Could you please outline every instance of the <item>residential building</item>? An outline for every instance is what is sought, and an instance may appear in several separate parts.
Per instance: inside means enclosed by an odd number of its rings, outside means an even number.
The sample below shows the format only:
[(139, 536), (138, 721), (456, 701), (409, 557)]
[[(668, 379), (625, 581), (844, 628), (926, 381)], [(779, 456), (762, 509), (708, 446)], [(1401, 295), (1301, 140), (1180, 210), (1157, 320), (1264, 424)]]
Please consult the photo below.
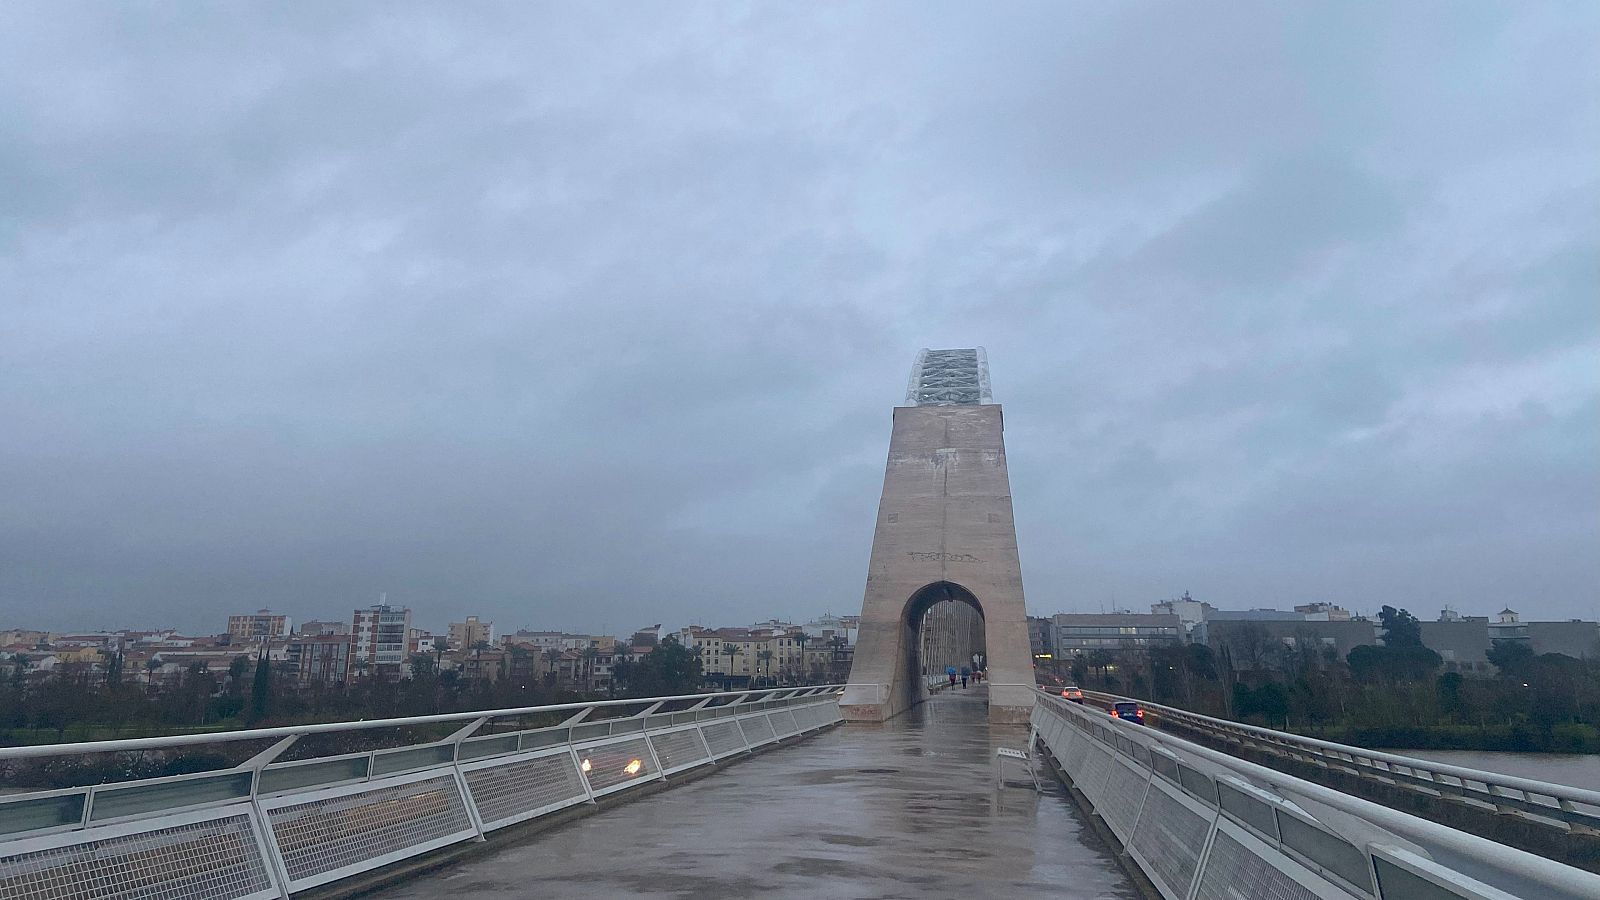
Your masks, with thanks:
[(352, 624), (352, 650), (351, 669), (359, 674), (364, 670), (370, 672), (377, 667), (393, 667), (397, 676), (400, 666), (406, 662), (411, 615), (409, 608), (392, 606), (380, 603), (371, 607), (354, 610)]
[(516, 644), (535, 649), (542, 652), (554, 649), (559, 651), (570, 650), (579, 650), (589, 647), (599, 640), (601, 636), (555, 631), (541, 631), (521, 629), (503, 637), (502, 642), (508, 644)]
[[(859, 633), (860, 615), (842, 616), (826, 613), (800, 626), (809, 636), (827, 638), (825, 637), (841, 636), (847, 644), (853, 645), (855, 636)], [(824, 632), (831, 632), (831, 635), (824, 636)]]
[(1055, 655), (1054, 637), (1051, 618), (1029, 616), (1027, 620), (1031, 654), (1037, 660), (1045, 660), (1052, 659)]
[(301, 635), (288, 641), (285, 654), (287, 662), (292, 662), (297, 678), (303, 682), (344, 683), (350, 674), (352, 641), (347, 635)]
[(351, 622), (341, 621), (323, 621), (313, 620), (303, 623), (298, 630), (299, 634), (308, 636), (331, 635), (342, 635), (348, 637), (351, 633)]
[(269, 610), (263, 609), (251, 614), (233, 615), (228, 616), (227, 632), (235, 645), (245, 645), (276, 638), (287, 638), (292, 632), (292, 620), (288, 615), (276, 614)]
[(1534, 653), (1541, 655), (1551, 653), (1561, 654), (1580, 659), (1600, 659), (1600, 623), (1573, 619), (1559, 622), (1530, 622), (1526, 624), (1529, 644)]
[(408, 630), (407, 645), (407, 656), (422, 654), (431, 654), (446, 649), (447, 641), (422, 629), (412, 628)]
[(1315, 602), (1307, 604), (1296, 605), (1293, 610), (1308, 621), (1348, 621), (1352, 620), (1352, 614), (1347, 610), (1334, 604), (1325, 602)]
[(1425, 646), (1440, 654), (1446, 671), (1469, 672), (1484, 672), (1491, 669), (1487, 654), (1491, 647), (1487, 617), (1464, 617), (1446, 608), (1436, 621), (1419, 622), (1422, 642)]
[(843, 636), (827, 629), (813, 636), (799, 626), (779, 623), (783, 630), (775, 630), (771, 627), (710, 629), (699, 626), (686, 627), (677, 633), (678, 642), (700, 658), (703, 672), (707, 680), (727, 684), (760, 682), (793, 683), (814, 680), (817, 672), (826, 673), (833, 670), (835, 658), (850, 653), (850, 645)]
[[(1151, 605), (1151, 613), (1155, 615), (1174, 615), (1178, 617), (1186, 640), (1203, 640), (1203, 625), (1208, 615), (1217, 611), (1210, 604), (1192, 599), (1187, 590), (1180, 598), (1158, 602)], [(1202, 637), (1196, 637), (1197, 630)]]
[(483, 621), (477, 616), (467, 616), (465, 622), (450, 623), (448, 627), (448, 646), (452, 649), (471, 649), (480, 645), (493, 646), (496, 640), (494, 623)]
[(1183, 625), (1177, 614), (1154, 614), (1114, 613), (1109, 614), (1058, 614), (1053, 617), (1054, 646), (1057, 657), (1064, 657), (1096, 650), (1118, 651), (1129, 650), (1146, 650), (1155, 645), (1183, 641)]
[(1526, 643), (1531, 639), (1527, 624), (1523, 623), (1518, 612), (1508, 607), (1501, 611), (1487, 625), (1491, 642), (1504, 641), (1514, 641)]
[(50, 636), (49, 632), (27, 629), (10, 629), (0, 631), (0, 647), (7, 647), (21, 645), (29, 647), (36, 647), (49, 641)]

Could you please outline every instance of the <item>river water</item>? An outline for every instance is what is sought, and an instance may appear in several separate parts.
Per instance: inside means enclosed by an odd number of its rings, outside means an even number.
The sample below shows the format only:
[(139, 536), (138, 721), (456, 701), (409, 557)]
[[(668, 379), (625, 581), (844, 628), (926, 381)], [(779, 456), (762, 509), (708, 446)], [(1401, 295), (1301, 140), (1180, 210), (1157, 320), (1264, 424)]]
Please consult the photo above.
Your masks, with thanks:
[(1527, 753), (1472, 751), (1405, 750), (1388, 752), (1464, 767), (1573, 786), (1590, 790), (1600, 791), (1600, 755)]

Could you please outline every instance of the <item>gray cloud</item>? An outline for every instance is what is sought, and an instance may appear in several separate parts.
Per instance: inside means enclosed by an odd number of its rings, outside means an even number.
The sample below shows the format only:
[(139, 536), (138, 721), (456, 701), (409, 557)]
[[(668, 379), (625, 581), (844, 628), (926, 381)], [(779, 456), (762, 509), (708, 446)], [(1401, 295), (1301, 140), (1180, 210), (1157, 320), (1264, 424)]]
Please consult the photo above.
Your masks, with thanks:
[(612, 12), (517, 5), (121, 10), (49, 4), (0, 10), (0, 625), (218, 627), (227, 611), (269, 605), (306, 617), (344, 614), (386, 590), (431, 626), (472, 611), (504, 624), (626, 629), (648, 622), (735, 622), (858, 605), (889, 422), (917, 347), (986, 344), (1004, 404), (1029, 602), (1037, 612), (1141, 604), (1185, 590), (1227, 606), (1339, 601), (1594, 616), (1600, 534), (1598, 177), (1600, 16), (1585, 4), (1518, 7), (1009, 6), (998, 14), (962, 5), (682, 6)]

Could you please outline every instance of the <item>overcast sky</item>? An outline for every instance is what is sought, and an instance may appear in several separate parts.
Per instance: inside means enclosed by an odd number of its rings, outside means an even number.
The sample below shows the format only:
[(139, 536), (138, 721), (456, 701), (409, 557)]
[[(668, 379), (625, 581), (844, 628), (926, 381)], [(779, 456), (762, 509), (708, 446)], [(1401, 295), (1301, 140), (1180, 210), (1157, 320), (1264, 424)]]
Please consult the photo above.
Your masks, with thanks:
[(430, 627), (476, 612), (500, 625), (626, 631), (655, 622), (725, 624), (859, 611), (891, 420), (918, 348), (985, 346), (1002, 405), (1028, 604), (1033, 613), (1134, 608), (1183, 592), (1232, 609), (1327, 600), (1365, 611), (1392, 602), (1432, 619), (1440, 609), (1596, 618), (1600, 594), (1600, 4), (1172, 4), (1073, 2), (932, 5), (852, 4), (3, 4), (0, 24), (0, 626), (224, 628), (226, 614), (268, 606), (301, 618), (343, 618), (385, 592)]

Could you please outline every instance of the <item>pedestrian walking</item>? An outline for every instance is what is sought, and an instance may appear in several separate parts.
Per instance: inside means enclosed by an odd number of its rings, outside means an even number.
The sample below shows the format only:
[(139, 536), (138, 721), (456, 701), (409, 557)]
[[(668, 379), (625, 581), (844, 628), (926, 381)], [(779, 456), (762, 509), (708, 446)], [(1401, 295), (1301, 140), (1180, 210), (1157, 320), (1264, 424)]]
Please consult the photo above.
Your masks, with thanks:
[(957, 669), (952, 665), (946, 667), (946, 674), (951, 688), (955, 687), (957, 680)]
[(960, 676), (961, 686), (964, 690), (968, 685), (968, 681), (972, 671), (964, 665), (961, 669)]

